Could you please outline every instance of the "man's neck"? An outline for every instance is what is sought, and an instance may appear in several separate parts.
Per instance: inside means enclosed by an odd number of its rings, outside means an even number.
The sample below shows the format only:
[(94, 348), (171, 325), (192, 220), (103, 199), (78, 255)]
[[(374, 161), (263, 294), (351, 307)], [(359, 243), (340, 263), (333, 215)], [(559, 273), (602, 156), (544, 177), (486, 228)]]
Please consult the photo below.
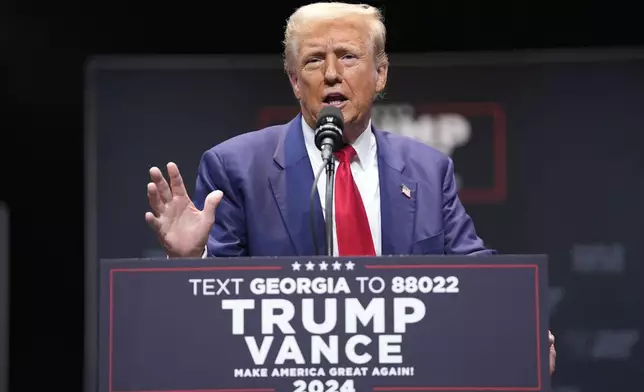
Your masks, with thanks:
[(357, 123), (346, 123), (344, 129), (343, 136), (346, 142), (350, 144), (352, 143), (365, 132), (369, 123), (368, 119), (365, 121), (361, 121)]

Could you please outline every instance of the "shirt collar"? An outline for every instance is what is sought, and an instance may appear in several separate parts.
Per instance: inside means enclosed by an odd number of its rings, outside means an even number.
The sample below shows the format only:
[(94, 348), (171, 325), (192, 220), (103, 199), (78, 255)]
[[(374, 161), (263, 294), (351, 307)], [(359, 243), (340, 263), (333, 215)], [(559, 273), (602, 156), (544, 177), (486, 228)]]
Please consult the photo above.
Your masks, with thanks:
[[(371, 131), (371, 120), (369, 120), (367, 127), (353, 143), (350, 143), (355, 150), (358, 161), (363, 168), (365, 169), (371, 165), (376, 156), (376, 140), (374, 135)], [(315, 145), (315, 132), (302, 118), (301, 122), (304, 135), (305, 144), (308, 151), (319, 151)]]

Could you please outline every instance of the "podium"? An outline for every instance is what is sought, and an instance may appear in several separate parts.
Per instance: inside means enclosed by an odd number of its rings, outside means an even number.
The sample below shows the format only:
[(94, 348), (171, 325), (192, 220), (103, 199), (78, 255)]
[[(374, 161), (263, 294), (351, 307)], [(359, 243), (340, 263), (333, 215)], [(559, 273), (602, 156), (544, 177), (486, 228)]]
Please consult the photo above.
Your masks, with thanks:
[(200, 259), (146, 259), (102, 260), (100, 265), (99, 326), (99, 392), (338, 392), (405, 391), (550, 391), (548, 363), (547, 258), (542, 255), (500, 255), (496, 256), (395, 256), (347, 258), (305, 257)]

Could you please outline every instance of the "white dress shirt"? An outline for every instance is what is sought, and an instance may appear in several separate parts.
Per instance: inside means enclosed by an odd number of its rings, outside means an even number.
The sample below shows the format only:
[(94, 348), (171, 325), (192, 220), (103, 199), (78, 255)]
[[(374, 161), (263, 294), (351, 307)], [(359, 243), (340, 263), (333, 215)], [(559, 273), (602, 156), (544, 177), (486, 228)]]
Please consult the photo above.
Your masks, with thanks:
[[(371, 121), (365, 131), (351, 144), (357, 153), (351, 165), (351, 170), (353, 177), (361, 196), (368, 219), (376, 255), (381, 255), (381, 223), (379, 178), (376, 140), (371, 128)], [(320, 150), (315, 146), (314, 131), (306, 122), (302, 121), (305, 144), (314, 173), (323, 163)], [(323, 213), (326, 218), (325, 204), (326, 178), (323, 173), (317, 185)], [(334, 255), (338, 257), (338, 250), (336, 222), (334, 218), (333, 227)], [(336, 171), (339, 163), (336, 159)]]

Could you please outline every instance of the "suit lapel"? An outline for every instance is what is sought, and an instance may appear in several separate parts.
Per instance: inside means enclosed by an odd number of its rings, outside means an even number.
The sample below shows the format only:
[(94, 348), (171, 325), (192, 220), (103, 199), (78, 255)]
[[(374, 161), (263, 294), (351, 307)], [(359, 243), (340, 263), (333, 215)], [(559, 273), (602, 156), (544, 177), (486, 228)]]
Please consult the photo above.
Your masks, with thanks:
[[(301, 114), (285, 126), (286, 130), (276, 149), (273, 157), (276, 167), (269, 178), (272, 192), (293, 245), (298, 255), (316, 255), (311, 232), (310, 215), (310, 199), (314, 178), (312, 167), (306, 149), (301, 124)], [(324, 254), (325, 245), (324, 230), (324, 220), (318, 193), (316, 189), (314, 197), (315, 220), (316, 226), (316, 236), (318, 240), (318, 254)]]
[(414, 240), (415, 217), (417, 197), (417, 182), (405, 176), (404, 171), (405, 165), (400, 152), (396, 151), (387, 138), (387, 134), (381, 131), (374, 130), (378, 148), (378, 159), (380, 184), (382, 247), (382, 255), (392, 254), (397, 255), (411, 253)]

